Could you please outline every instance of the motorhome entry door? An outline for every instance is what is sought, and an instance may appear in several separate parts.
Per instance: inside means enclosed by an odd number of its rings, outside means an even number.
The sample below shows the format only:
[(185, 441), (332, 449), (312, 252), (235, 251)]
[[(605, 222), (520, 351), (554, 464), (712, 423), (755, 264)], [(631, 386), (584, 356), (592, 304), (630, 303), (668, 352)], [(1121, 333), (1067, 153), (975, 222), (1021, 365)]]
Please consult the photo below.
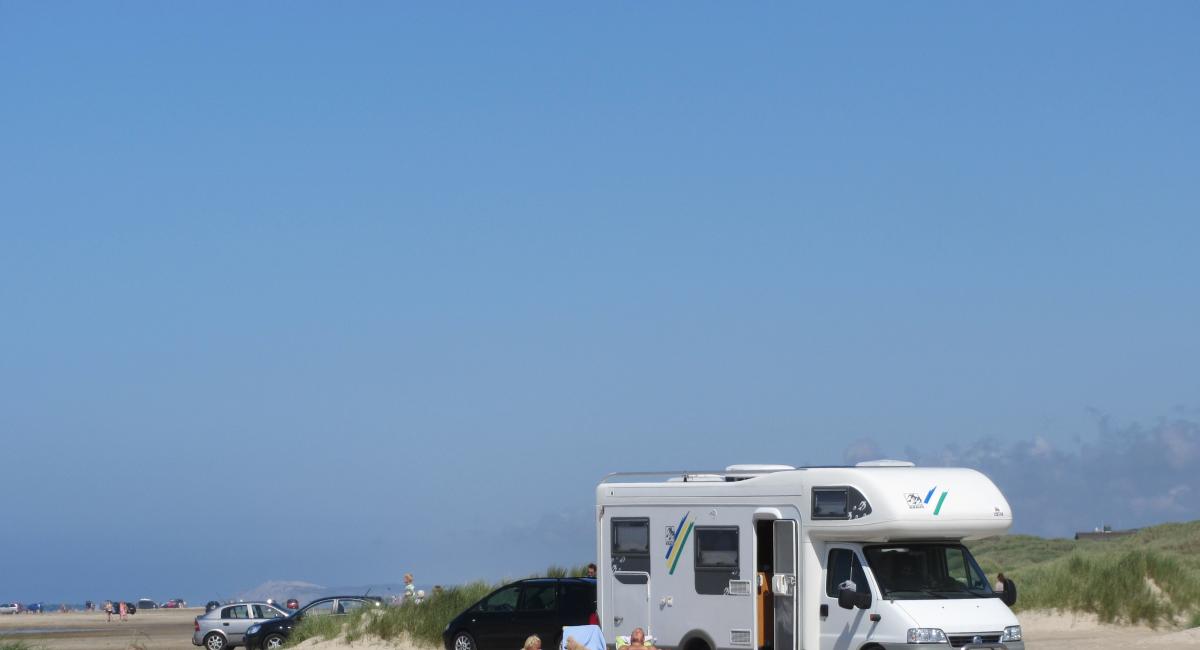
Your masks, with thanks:
[(642, 627), (648, 637), (652, 635), (650, 599), (650, 573), (643, 571), (614, 571), (611, 592), (611, 607), (614, 636), (629, 636), (635, 628)]
[(774, 574), (772, 578), (772, 591), (774, 607), (774, 650), (794, 650), (796, 646), (796, 611), (798, 584), (796, 547), (797, 543), (796, 520), (778, 520), (773, 523), (773, 560)]

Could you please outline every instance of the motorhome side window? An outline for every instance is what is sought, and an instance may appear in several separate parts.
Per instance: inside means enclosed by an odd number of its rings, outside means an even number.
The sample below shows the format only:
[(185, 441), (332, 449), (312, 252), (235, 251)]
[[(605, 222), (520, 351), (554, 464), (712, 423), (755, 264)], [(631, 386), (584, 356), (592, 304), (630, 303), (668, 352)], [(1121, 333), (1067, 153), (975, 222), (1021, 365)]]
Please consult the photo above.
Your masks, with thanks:
[(872, 510), (870, 504), (858, 490), (850, 487), (830, 487), (826, 488), (813, 488), (812, 493), (812, 519), (856, 519), (871, 514)]
[(619, 582), (630, 584), (644, 584), (647, 579), (645, 575), (631, 575), (635, 574), (649, 574), (651, 569), (650, 554), (650, 523), (648, 518), (614, 518), (612, 522), (611, 535), (611, 559), (614, 573)]
[(694, 567), (696, 590), (698, 594), (720, 595), (725, 593), (729, 585), (729, 580), (740, 580), (739, 559), (739, 528), (735, 526), (719, 527), (708, 527), (696, 526), (694, 530), (695, 534), (695, 544)]
[(613, 520), (612, 551), (613, 555), (649, 555), (649, 519), (621, 519)]
[(869, 589), (862, 566), (856, 554), (850, 549), (835, 548), (830, 550), (826, 570), (827, 575), (826, 584), (826, 595), (832, 598), (837, 598), (840, 590), (840, 585), (847, 580), (853, 581), (858, 593), (868, 593)]

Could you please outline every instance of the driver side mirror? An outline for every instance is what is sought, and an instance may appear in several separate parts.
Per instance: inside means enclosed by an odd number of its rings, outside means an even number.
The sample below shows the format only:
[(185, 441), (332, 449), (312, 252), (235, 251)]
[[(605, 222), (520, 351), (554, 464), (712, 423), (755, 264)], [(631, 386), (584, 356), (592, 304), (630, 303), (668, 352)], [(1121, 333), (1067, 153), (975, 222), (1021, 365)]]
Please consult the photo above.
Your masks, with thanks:
[(870, 608), (872, 604), (872, 595), (868, 592), (861, 593), (849, 588), (843, 588), (839, 590), (838, 599), (838, 606), (846, 610), (857, 608), (865, 610)]

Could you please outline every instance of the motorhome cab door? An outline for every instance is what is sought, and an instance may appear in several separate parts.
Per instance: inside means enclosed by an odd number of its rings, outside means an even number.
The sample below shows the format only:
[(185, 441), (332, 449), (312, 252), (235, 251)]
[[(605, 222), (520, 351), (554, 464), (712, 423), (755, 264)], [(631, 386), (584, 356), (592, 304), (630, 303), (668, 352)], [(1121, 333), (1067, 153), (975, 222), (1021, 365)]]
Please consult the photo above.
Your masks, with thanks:
[(860, 608), (844, 609), (838, 605), (838, 596), (841, 585), (849, 581), (854, 584), (854, 590), (860, 593), (870, 593), (871, 589), (863, 569), (864, 563), (859, 548), (849, 545), (830, 544), (826, 552), (826, 578), (821, 597), (821, 648), (841, 648), (860, 647), (873, 624), (869, 620), (869, 611)]

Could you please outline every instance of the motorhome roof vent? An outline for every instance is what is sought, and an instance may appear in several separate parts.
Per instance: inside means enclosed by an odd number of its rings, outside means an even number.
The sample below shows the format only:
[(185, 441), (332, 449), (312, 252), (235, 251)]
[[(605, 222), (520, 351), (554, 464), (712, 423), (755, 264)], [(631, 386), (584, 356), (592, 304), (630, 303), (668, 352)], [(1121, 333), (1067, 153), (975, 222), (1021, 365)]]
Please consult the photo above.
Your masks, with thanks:
[(776, 472), (793, 470), (797, 468), (789, 465), (775, 464), (735, 464), (727, 467), (725, 471), (725, 480), (742, 480)]
[(909, 461), (894, 460), (886, 459), (876, 460), (864, 461), (856, 463), (855, 467), (913, 467), (916, 465)]

